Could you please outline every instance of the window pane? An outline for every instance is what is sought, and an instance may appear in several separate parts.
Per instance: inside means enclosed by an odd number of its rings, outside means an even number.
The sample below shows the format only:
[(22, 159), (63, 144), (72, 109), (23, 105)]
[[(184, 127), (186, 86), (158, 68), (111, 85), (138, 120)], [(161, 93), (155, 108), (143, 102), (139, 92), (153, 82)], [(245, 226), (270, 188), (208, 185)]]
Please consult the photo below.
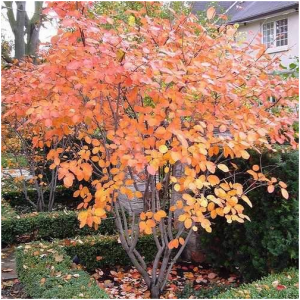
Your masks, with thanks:
[(263, 44), (267, 46), (268, 47), (270, 47), (274, 45), (274, 33), (275, 35), (274, 28), (274, 22), (270, 22), (270, 23), (263, 24)]
[(288, 23), (287, 19), (284, 19), (276, 21), (276, 46), (281, 46), (288, 45)]

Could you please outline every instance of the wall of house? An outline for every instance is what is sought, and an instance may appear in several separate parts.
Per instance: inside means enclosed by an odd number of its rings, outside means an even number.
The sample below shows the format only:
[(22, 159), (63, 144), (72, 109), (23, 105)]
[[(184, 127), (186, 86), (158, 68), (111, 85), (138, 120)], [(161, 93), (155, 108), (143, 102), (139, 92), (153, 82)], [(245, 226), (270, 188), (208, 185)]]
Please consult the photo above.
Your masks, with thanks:
[(288, 12), (283, 12), (277, 15), (270, 16), (267, 18), (249, 23), (245, 25), (241, 23), (238, 31), (240, 35), (239, 39), (244, 39), (250, 42), (257, 33), (262, 33), (262, 24), (286, 18), (288, 19), (288, 50), (277, 52), (273, 52), (274, 50), (270, 49), (271, 55), (281, 55), (281, 61), (284, 66), (288, 66), (292, 62), (294, 57), (299, 55), (299, 14), (294, 11), (286, 11)]

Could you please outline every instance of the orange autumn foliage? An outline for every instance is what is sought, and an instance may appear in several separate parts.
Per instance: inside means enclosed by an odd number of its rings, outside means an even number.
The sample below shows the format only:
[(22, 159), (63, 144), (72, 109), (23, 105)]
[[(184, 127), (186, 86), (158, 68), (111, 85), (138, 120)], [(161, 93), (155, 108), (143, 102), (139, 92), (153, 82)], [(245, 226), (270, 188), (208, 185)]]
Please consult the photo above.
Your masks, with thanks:
[[(196, 230), (200, 226), (211, 233), (211, 219), (224, 216), (229, 224), (234, 221), (241, 222), (248, 218), (243, 212), (245, 203), (251, 206), (251, 202), (246, 195), (254, 186), (266, 185), (270, 194), (278, 185), (284, 198), (288, 198), (287, 186), (273, 182), (257, 164), (248, 173), (252, 181), (250, 187), (235, 182), (236, 165), (229, 161), (237, 158), (249, 160), (251, 150), (272, 149), (275, 144), (287, 143), (296, 148), (292, 124), (297, 118), (293, 109), (298, 91), (298, 78), (284, 79), (272, 72), (278, 68), (279, 60), (268, 55), (264, 45), (259, 44), (259, 36), (252, 44), (246, 42), (241, 46), (235, 42), (235, 26), (217, 28), (215, 24), (208, 23), (206, 28), (200, 25), (195, 16), (174, 15), (174, 20), (148, 16), (145, 10), (128, 12), (138, 21), (129, 26), (120, 21), (115, 22), (108, 16), (93, 17), (87, 10), (93, 3), (51, 2), (48, 9), (57, 12), (61, 24), (43, 63), (37, 66), (24, 63), (19, 67), (4, 71), (4, 102), (7, 108), (7, 116), (14, 114), (27, 117), (29, 126), (44, 129), (43, 141), (48, 144), (74, 136), (79, 142), (70, 148), (71, 156), (58, 160), (54, 152), (48, 157), (54, 168), (58, 168), (58, 177), (69, 188), (78, 180), (83, 185), (75, 194), (83, 198), (82, 211), (78, 216), (82, 226), (86, 225), (98, 227), (107, 212), (119, 210), (119, 195), (125, 195), (129, 202), (136, 198), (152, 204), (138, 216), (140, 233), (152, 234), (170, 222), (173, 231), (176, 222), (182, 223), (187, 230)], [(172, 238), (171, 234), (167, 237), (170, 250), (184, 244), (183, 238)], [(138, 190), (134, 182), (149, 182), (148, 193)], [(215, 10), (209, 9), (207, 13), (208, 21), (215, 16)], [(181, 195), (179, 200), (172, 204), (172, 194)], [(36, 144), (40, 141), (38, 135), (31, 140)], [(183, 172), (177, 173), (177, 166), (182, 166)], [(269, 97), (275, 97), (276, 103), (269, 102)], [(83, 186), (88, 183), (90, 187), (83, 190)]]

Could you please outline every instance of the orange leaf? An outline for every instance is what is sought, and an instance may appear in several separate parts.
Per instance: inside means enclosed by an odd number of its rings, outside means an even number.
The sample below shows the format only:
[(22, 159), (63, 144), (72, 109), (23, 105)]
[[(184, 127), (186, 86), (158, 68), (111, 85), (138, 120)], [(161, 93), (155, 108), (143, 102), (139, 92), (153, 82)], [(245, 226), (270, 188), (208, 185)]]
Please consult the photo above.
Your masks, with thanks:
[(273, 185), (269, 185), (267, 189), (267, 190), (269, 193), (273, 193), (275, 188), (274, 187)]
[(213, 17), (214, 19), (214, 17), (216, 13), (216, 11), (214, 7), (210, 7), (209, 9), (208, 7), (207, 13), (206, 11), (208, 20), (211, 20)]
[(179, 243), (178, 239), (174, 239), (170, 241), (168, 245), (169, 249), (178, 248), (179, 244)]
[(190, 227), (191, 229), (192, 224), (192, 220), (189, 218), (185, 220), (184, 223), (185, 228), (189, 229)]
[(279, 180), (279, 184), (282, 188), (286, 189), (287, 187), (287, 186), (284, 182), (280, 181)]
[(163, 217), (164, 219), (167, 215), (165, 211), (161, 210), (160, 210), (154, 214), (154, 219), (159, 222)]
[(213, 186), (214, 186), (220, 183), (220, 179), (215, 175), (209, 175), (207, 178), (208, 182)]

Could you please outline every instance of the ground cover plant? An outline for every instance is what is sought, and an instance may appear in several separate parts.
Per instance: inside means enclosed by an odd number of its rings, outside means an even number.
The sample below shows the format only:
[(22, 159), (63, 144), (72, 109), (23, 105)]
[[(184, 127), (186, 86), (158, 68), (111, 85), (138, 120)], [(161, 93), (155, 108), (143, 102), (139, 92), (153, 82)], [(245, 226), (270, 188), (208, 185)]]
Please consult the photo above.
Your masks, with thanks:
[(222, 299), (262, 299), (299, 299), (299, 270), (295, 268), (291, 268), (282, 272), (278, 274), (272, 274), (252, 283), (242, 285), (238, 288), (229, 290), (225, 292), (219, 294), (217, 298)]
[(94, 279), (90, 277), (87, 273), (79, 268), (72, 262), (72, 258), (68, 256), (64, 249), (60, 247), (54, 247), (50, 242), (50, 244), (39, 242), (37, 243), (25, 244), (18, 247), (16, 252), (17, 260), (17, 265), (19, 280), (24, 284), (27, 294), (34, 298), (40, 298), (44, 299), (53, 298), (63, 299), (76, 298), (97, 299), (108, 298), (108, 295), (98, 287)]
[[(109, 212), (113, 214), (121, 243), (129, 258), (144, 280), (152, 298), (158, 298), (167, 287), (169, 274), (194, 232), (201, 228), (208, 232), (212, 231), (214, 219), (222, 217), (229, 223), (236, 222), (243, 223), (250, 219), (244, 212), (244, 205), (253, 206), (247, 194), (263, 185), (268, 193), (279, 192), (283, 198), (288, 199), (287, 184), (269, 175), (269, 168), (263, 161), (253, 164), (245, 171), (239, 169), (233, 159), (249, 160), (252, 151), (259, 153), (264, 149), (273, 150), (275, 144), (289, 144), (292, 149), (297, 147), (292, 126), (296, 118), (295, 99), (298, 94), (298, 79), (281, 77), (271, 72), (278, 66), (279, 59), (267, 55), (265, 46), (258, 43), (259, 37), (240, 46), (235, 41), (236, 26), (230, 25), (217, 27), (214, 21), (217, 12), (212, 8), (208, 8), (206, 25), (200, 25), (196, 17), (190, 14), (182, 15), (172, 11), (172, 18), (160, 18), (160, 3), (144, 4), (141, 9), (127, 11), (129, 23), (111, 17), (113, 10), (107, 15), (95, 16), (91, 2), (50, 2), (45, 12), (54, 11), (58, 16), (60, 28), (42, 62), (37, 66), (24, 61), (4, 72), (3, 88), (6, 122), (16, 121), (15, 131), (29, 140), (29, 156), (33, 162), (34, 171), (41, 170), (34, 180), (35, 185), (56, 184), (56, 173), (67, 188), (78, 185), (73, 196), (82, 198), (79, 217), (81, 225), (98, 228)], [(138, 243), (146, 235), (152, 235), (156, 246), (150, 275), (145, 261), (138, 248)], [(44, 180), (47, 165), (51, 171), (51, 181)], [(237, 177), (246, 178), (241, 182), (237, 182)], [(270, 97), (275, 97), (275, 102), (270, 102)]]

